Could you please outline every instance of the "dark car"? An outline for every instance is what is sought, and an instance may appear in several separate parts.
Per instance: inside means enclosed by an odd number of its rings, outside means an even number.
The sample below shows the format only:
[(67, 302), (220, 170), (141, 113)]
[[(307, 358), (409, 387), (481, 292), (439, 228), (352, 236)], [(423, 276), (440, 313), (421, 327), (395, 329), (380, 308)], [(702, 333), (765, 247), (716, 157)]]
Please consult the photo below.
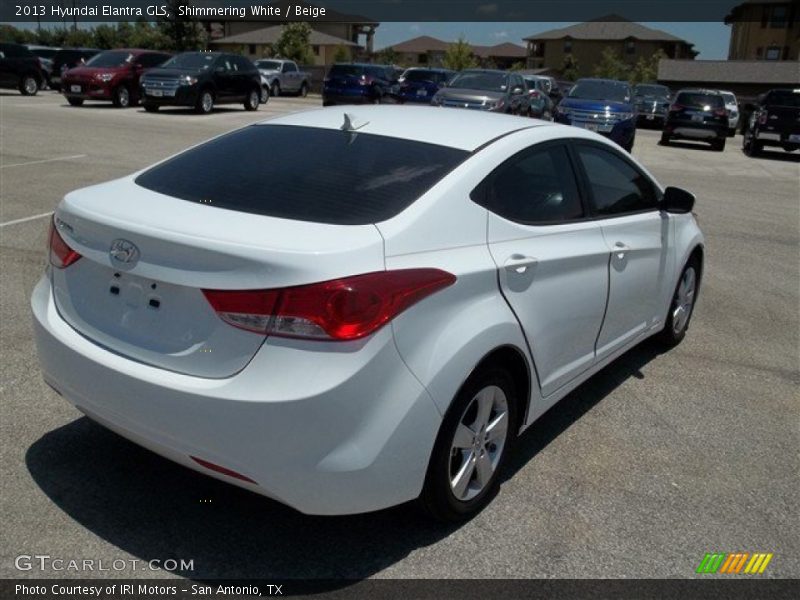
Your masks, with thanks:
[(45, 82), (45, 78), (39, 58), (28, 49), (22, 45), (10, 43), (0, 43), (0, 87), (5, 88), (17, 89), (24, 95), (35, 95)]
[(526, 84), (520, 74), (496, 70), (473, 69), (460, 72), (449, 81), (447, 87), (437, 92), (431, 103), (435, 106), (475, 109), (512, 114), (527, 115), (529, 103)]
[(253, 63), (245, 57), (233, 54), (217, 52), (184, 52), (173, 57), (159, 67), (151, 69), (140, 78), (141, 100), (146, 111), (155, 112), (162, 106), (193, 106), (198, 113), (207, 114), (211, 112), (216, 104), (242, 103), (247, 110), (255, 111), (259, 107), (261, 95), (261, 75)]
[(324, 80), (322, 94), (323, 106), (338, 104), (381, 103), (385, 98), (390, 97), (391, 88), (396, 82), (396, 70), (393, 66), (356, 63), (337, 63), (332, 66)]
[(674, 139), (685, 139), (709, 142), (714, 150), (723, 151), (728, 133), (728, 112), (725, 107), (725, 102), (721, 94), (714, 90), (692, 89), (685, 89), (679, 91), (669, 109), (662, 133), (661, 144), (665, 145)]
[(26, 49), (27, 48), (40, 59), (40, 63), (45, 80), (43, 87), (49, 86), (53, 68), (53, 58), (60, 48), (49, 47), (32, 44), (25, 44)]
[(755, 156), (762, 152), (765, 146), (782, 148), (788, 152), (800, 149), (800, 89), (773, 89), (760, 97), (748, 122), (743, 141), (744, 152), (749, 156)]
[(61, 85), (61, 80), (66, 71), (77, 66), (83, 65), (83, 64), (102, 50), (89, 48), (63, 48), (56, 52), (52, 59), (52, 69), (49, 84), (52, 89), (60, 91)]
[(432, 98), (440, 89), (446, 85), (447, 81), (455, 75), (455, 71), (444, 69), (410, 68), (403, 72), (391, 92), (392, 97), (400, 103), (419, 103), (430, 104)]
[(654, 84), (638, 84), (633, 87), (633, 99), (637, 114), (637, 125), (656, 125), (660, 127), (664, 124), (669, 109), (671, 96), (671, 90), (665, 86)]
[(555, 117), (557, 122), (591, 130), (611, 139), (629, 152), (633, 149), (636, 130), (636, 112), (632, 102), (632, 90), (627, 82), (614, 80), (585, 78), (579, 79), (557, 106)]
[(139, 49), (120, 49), (101, 52), (93, 57), (84, 65), (71, 69), (64, 74), (61, 87), (63, 93), (71, 105), (80, 106), (87, 100), (111, 101), (115, 106), (124, 108), (136, 104), (139, 100), (139, 82), (141, 75), (147, 70), (163, 63), (172, 56), (166, 53)]
[(555, 104), (550, 94), (552, 87), (549, 81), (545, 78), (533, 75), (522, 75), (526, 84), (529, 101), (528, 116), (535, 118), (552, 121), (553, 119), (553, 111)]

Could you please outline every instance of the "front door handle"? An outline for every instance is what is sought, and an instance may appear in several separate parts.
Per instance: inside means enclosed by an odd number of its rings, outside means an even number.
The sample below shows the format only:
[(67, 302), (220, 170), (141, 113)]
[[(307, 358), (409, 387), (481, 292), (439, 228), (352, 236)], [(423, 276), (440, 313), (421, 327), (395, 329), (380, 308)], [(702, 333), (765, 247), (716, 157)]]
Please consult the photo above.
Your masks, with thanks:
[(538, 261), (537, 258), (520, 254), (513, 254), (504, 262), (504, 267), (509, 273), (523, 274), (527, 271), (528, 267), (535, 265)]
[(618, 241), (614, 245), (613, 251), (616, 255), (618, 259), (624, 258), (625, 254), (632, 249), (627, 245), (622, 242)]

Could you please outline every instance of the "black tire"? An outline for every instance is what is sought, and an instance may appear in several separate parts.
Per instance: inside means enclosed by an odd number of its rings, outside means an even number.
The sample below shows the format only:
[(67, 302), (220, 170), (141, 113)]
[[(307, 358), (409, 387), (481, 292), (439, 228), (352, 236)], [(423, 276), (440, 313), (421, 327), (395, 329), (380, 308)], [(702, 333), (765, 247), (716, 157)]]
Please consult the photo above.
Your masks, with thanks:
[(130, 91), (123, 83), (115, 88), (112, 95), (112, 102), (115, 107), (120, 108), (127, 108), (132, 105), (132, 101)]
[(143, 107), (146, 112), (153, 113), (158, 112), (159, 108), (159, 105), (155, 104), (145, 103), (144, 102)]
[(305, 83), (302, 83), (300, 89), (298, 93), (299, 97), (305, 98), (308, 94), (309, 89), (307, 83), (303, 82)]
[(628, 144), (623, 145), (623, 147), (628, 153), (632, 153), (633, 148), (634, 144), (635, 138), (632, 138)]
[(731, 138), (735, 137), (736, 132), (736, 128), (729, 128), (727, 132), (727, 137)]
[(249, 93), (244, 103), (245, 110), (250, 111), (257, 111), (260, 105), (261, 96), (260, 91), (261, 90), (253, 88)]
[(199, 114), (209, 114), (213, 111), (214, 105), (214, 97), (213, 92), (207, 88), (199, 92), (195, 105), (195, 111)]
[(381, 104), (383, 99), (382, 94), (379, 90), (374, 90), (371, 99), (371, 103), (374, 104)]
[(760, 155), (763, 149), (763, 145), (755, 139), (751, 133), (746, 133), (743, 142), (743, 150), (746, 155), (750, 157), (756, 157)]
[(260, 96), (260, 100), (262, 104), (264, 104), (268, 103), (270, 96), (270, 91), (269, 87), (265, 83), (261, 88)]
[[(692, 257), (682, 271), (677, 283), (673, 294), (665, 321), (665, 325), (661, 332), (657, 335), (657, 340), (665, 347), (670, 348), (678, 345), (684, 338), (688, 329), (699, 292), (702, 274), (700, 262), (696, 257)], [(682, 284), (687, 273), (691, 268), (694, 273), (694, 288), (692, 294), (692, 303), (689, 309), (688, 314), (683, 325), (676, 330), (675, 323), (675, 314), (679, 300)]]
[(662, 133), (660, 141), (660, 145), (661, 145), (665, 146), (669, 144), (670, 140), (670, 136), (666, 133)]
[(68, 103), (72, 106), (74, 106), (78, 107), (83, 105), (84, 103), (84, 99), (80, 98), (67, 98)]
[(272, 97), (279, 97), (281, 91), (279, 82), (277, 80), (272, 83), (270, 92)]
[[(467, 520), (482, 510), (493, 498), (499, 487), (499, 477), (512, 450), (518, 429), (519, 407), (514, 381), (508, 371), (500, 367), (492, 366), (476, 371), (467, 379), (448, 410), (440, 428), (429, 463), (423, 490), (418, 500), (419, 507), (427, 514), (438, 521), (455, 522)], [(463, 458), (453, 446), (456, 435), (464, 420), (469, 421), (473, 406), (477, 412), (477, 393), (491, 386), (495, 386), (503, 392), (507, 403), (506, 432), (492, 475), (475, 496), (465, 500), (456, 497), (451, 484), (451, 472)], [(478, 468), (473, 466), (467, 481), (478, 484)], [(475, 454), (472, 448), (464, 451), (470, 453), (463, 464), (466, 465)], [(488, 422), (492, 421), (493, 412), (488, 416)], [(482, 428), (476, 437), (481, 437)]]
[(25, 74), (20, 79), (18, 87), (21, 94), (27, 96), (34, 96), (38, 93), (40, 86), (39, 78), (32, 74)]
[(711, 146), (713, 150), (720, 152), (724, 151), (726, 144), (726, 138), (721, 138), (715, 140), (711, 142)]

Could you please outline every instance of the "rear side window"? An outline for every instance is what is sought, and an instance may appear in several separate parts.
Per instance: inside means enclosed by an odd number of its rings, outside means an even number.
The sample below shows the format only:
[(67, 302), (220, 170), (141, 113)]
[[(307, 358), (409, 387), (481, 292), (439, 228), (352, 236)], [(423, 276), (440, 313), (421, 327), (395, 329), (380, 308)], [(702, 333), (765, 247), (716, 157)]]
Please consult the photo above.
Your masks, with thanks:
[(594, 208), (597, 214), (603, 216), (612, 216), (654, 210), (658, 208), (658, 192), (649, 178), (628, 162), (610, 151), (594, 146), (578, 145), (577, 150), (586, 174)]
[(358, 66), (350, 65), (334, 65), (329, 72), (329, 76), (337, 76), (341, 77), (350, 76), (354, 76), (359, 77), (363, 72), (363, 68)]
[(493, 172), (484, 184), (480, 186), (473, 195), (476, 202), (491, 211), (509, 220), (529, 225), (550, 224), (579, 219), (584, 216), (583, 210), (569, 156), (564, 146), (552, 146), (548, 148), (525, 151), (511, 158)]
[(203, 144), (145, 172), (136, 179), (137, 184), (153, 191), (190, 201), (242, 212), (303, 221), (348, 225), (368, 224), (387, 220), (405, 209), (450, 171), (470, 155), (466, 151), (425, 143), (364, 133), (307, 127), (272, 125), (254, 125)]
[(681, 92), (676, 99), (676, 104), (677, 104), (689, 107), (701, 107), (709, 106), (713, 109), (720, 108), (724, 108), (724, 103), (722, 98), (720, 95), (712, 94), (706, 94), (695, 92)]

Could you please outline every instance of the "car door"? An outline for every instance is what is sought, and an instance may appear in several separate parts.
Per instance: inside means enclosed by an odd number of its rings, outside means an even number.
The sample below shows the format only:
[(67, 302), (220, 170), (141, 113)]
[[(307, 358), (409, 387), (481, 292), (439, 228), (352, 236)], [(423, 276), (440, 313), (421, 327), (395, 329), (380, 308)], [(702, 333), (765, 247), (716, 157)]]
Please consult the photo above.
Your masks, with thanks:
[(605, 242), (610, 253), (608, 306), (602, 328), (597, 339), (596, 352), (599, 360), (639, 339), (644, 333), (663, 321), (663, 301), (669, 285), (667, 274), (672, 272), (670, 245), (670, 220), (668, 214), (659, 210), (661, 193), (651, 179), (621, 152), (603, 143), (575, 142), (575, 148), (585, 179), (592, 212), (600, 225)]
[(237, 95), (237, 84), (233, 62), (229, 56), (221, 56), (217, 62), (214, 71), (214, 81), (216, 89), (216, 95), (217, 101), (229, 100), (233, 98)]
[(595, 344), (602, 322), (606, 302), (609, 252), (599, 225), (586, 217), (586, 207), (576, 182), (573, 165), (566, 143), (552, 142), (534, 146), (514, 156), (499, 167), (473, 192), (473, 199), (489, 210), (487, 234), (489, 249), (497, 267), (501, 290), (520, 323), (531, 350), (543, 396), (548, 396), (590, 367), (595, 359)]
[(14, 85), (16, 82), (16, 78), (12, 66), (11, 48), (10, 45), (4, 44), (0, 44), (0, 85), (7, 86)]
[(282, 75), (283, 73), (282, 82), (282, 87), (287, 91), (296, 91), (299, 89), (298, 78), (298, 73), (296, 65), (294, 63), (284, 62), (282, 68)]

